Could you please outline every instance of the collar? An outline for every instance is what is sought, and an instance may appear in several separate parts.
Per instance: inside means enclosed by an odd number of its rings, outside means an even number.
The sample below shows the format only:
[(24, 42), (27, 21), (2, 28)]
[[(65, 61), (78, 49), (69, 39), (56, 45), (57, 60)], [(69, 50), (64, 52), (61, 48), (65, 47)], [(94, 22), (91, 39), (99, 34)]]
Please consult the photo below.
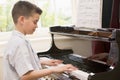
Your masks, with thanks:
[(16, 35), (21, 38), (26, 40), (27, 41), (28, 41), (25, 36), (24, 34), (17, 30), (14, 30), (12, 34), (13, 35), (15, 35), (16, 37)]

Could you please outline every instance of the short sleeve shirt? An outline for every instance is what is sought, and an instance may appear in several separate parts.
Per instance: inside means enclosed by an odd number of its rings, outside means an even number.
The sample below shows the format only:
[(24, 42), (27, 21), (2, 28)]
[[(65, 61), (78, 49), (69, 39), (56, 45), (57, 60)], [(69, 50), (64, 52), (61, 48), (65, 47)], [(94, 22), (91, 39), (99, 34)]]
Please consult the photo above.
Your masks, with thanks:
[[(40, 70), (41, 68), (40, 62), (39, 59), (33, 50), (30, 44), (26, 38), (25, 39), (25, 35), (20, 32), (15, 30), (16, 31), (13, 31), (12, 35), (9, 41), (8, 40), (8, 44), (4, 54), (5, 54), (4, 59), (4, 80), (20, 80), (20, 77), (27, 73), (28, 72), (32, 70)], [(40, 80), (42, 79), (37, 79)]]

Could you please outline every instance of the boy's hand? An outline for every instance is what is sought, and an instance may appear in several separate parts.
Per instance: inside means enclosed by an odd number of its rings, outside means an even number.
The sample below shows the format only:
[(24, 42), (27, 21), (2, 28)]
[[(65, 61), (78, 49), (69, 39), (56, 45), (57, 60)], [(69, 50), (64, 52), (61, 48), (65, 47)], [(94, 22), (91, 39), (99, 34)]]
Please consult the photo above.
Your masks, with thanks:
[(43, 59), (39, 62), (41, 62), (41, 64), (49, 66), (55, 66), (62, 63), (63, 61), (62, 60), (52, 59)]
[(72, 71), (77, 70), (79, 69), (73, 66), (74, 65), (69, 64), (63, 65), (65, 64), (60, 64), (60, 65), (49, 68), (50, 69), (55, 73), (67, 72), (70, 73)]

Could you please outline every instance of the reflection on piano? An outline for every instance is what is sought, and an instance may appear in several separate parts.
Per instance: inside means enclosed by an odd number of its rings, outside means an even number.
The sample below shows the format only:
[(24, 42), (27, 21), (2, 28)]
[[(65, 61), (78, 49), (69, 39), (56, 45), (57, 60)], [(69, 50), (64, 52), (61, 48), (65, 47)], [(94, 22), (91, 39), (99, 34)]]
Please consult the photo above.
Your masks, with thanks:
[[(116, 35), (116, 39), (112, 39), (110, 36), (112, 32), (115, 29), (90, 29), (82, 28), (76, 29), (73, 27), (68, 27), (54, 26), (56, 27), (51, 27), (50, 29), (52, 37), (52, 45), (50, 49), (48, 51), (44, 52), (39, 52), (38, 55), (40, 57), (44, 57), (56, 59), (60, 59), (64, 61), (63, 63), (65, 64), (69, 64), (69, 63), (74, 65), (75, 66), (79, 68), (79, 70), (78, 71), (74, 71), (70, 74), (64, 74), (64, 73), (58, 76), (56, 73), (57, 77), (56, 78), (54, 74), (54, 76), (55, 80), (119, 80), (120, 78), (119, 73), (120, 75), (120, 65), (119, 60), (116, 66), (112, 69), (106, 64), (105, 64), (98, 62), (90, 60), (87, 59), (77, 55), (77, 57), (74, 53), (73, 55), (73, 51), (70, 49), (58, 49), (55, 44), (54, 39), (54, 34), (64, 35), (67, 36), (78, 37), (86, 39), (97, 40), (107, 41), (110, 42), (116, 40), (118, 44), (118, 45), (120, 49), (120, 37), (117, 36), (120, 36), (120, 31), (118, 30), (116, 31), (117, 37)], [(93, 35), (90, 34), (95, 32), (97, 32), (97, 34)], [(59, 79), (60, 77), (64, 77), (64, 79)], [(66, 75), (68, 76), (65, 76)]]

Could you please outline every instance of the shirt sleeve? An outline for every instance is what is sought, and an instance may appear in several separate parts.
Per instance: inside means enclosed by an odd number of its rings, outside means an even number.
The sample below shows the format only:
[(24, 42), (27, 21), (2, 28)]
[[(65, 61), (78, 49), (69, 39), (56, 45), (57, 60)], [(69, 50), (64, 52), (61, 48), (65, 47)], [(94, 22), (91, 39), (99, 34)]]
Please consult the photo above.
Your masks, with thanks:
[(32, 70), (34, 70), (34, 69), (31, 62), (29, 51), (29, 49), (26, 44), (21, 44), (16, 48), (15, 53), (13, 59), (13, 66), (20, 77), (27, 73), (28, 72)]

